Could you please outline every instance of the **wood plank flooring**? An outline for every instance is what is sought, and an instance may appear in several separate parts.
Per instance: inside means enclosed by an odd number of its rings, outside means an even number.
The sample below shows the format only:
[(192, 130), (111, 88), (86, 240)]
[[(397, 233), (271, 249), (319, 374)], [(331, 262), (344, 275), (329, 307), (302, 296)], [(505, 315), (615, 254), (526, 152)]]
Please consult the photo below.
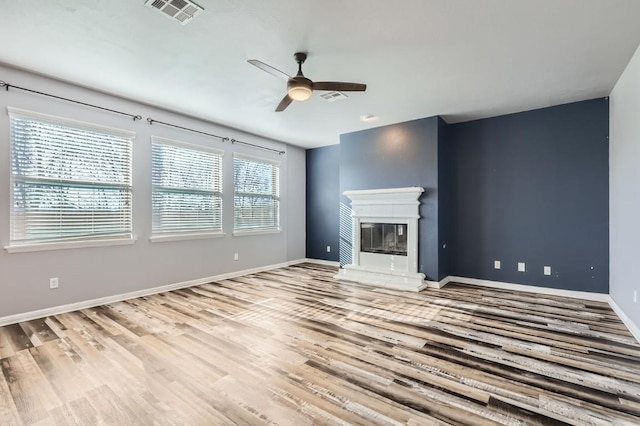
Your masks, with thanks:
[(580, 425), (640, 425), (640, 347), (606, 303), (450, 284), (439, 290), (427, 290), (416, 295), (332, 280), (336, 269), (312, 264), (299, 265), (8, 326), (0, 328), (0, 425), (208, 425), (247, 424), (290, 425), (323, 424), (445, 425), (450, 424), (487, 425), (565, 424)]

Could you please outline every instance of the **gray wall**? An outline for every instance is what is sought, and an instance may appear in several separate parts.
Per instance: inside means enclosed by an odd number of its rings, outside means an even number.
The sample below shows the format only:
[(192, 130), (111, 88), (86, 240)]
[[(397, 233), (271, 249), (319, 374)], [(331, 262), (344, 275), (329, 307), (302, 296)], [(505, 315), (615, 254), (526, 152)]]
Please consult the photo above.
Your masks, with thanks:
[[(348, 190), (357, 190), (419, 186), (424, 188), (425, 192), (421, 198), (419, 229), (419, 271), (425, 274), (428, 280), (439, 280), (438, 218), (438, 116), (340, 135), (340, 194)], [(345, 238), (348, 234), (342, 230), (349, 227), (345, 222), (350, 222), (350, 217), (345, 212), (350, 205), (349, 199), (342, 194), (340, 200), (341, 206), (341, 264), (350, 263), (350, 239)]]
[[(610, 152), (610, 240), (611, 261), (610, 292), (613, 299), (633, 322), (640, 329), (640, 280), (637, 268), (640, 257), (640, 52), (638, 49), (613, 90), (610, 99), (610, 121), (611, 129)], [(637, 297), (635, 304), (632, 298), (635, 290)]]
[[(308, 258), (331, 261), (339, 261), (339, 212), (340, 192), (339, 187), (340, 145), (333, 145), (306, 151), (307, 198), (306, 203), (307, 214), (306, 233), (306, 253)], [(329, 253), (326, 248), (330, 247)]]
[[(597, 99), (448, 126), (453, 156), (445, 167), (453, 167), (455, 200), (453, 208), (454, 260), (454, 275), (520, 284), (603, 293), (609, 293), (608, 138), (608, 99)], [(526, 272), (517, 272), (517, 262), (526, 262)], [(552, 276), (543, 275), (543, 266), (551, 266)], [(503, 262), (500, 270), (494, 269), (494, 259)]]
[[(149, 126), (145, 120), (136, 122), (124, 117), (16, 90), (0, 93), (0, 156), (0, 244), (5, 247), (9, 242), (9, 205), (10, 151), (7, 106), (135, 131), (133, 179), (134, 207), (134, 233), (137, 240), (134, 245), (58, 250), (10, 254), (0, 248), (0, 317), (40, 309), (134, 291), (304, 258), (305, 254), (305, 153), (302, 149), (144, 105), (28, 73), (5, 66), (0, 66), (0, 79), (13, 84), (136, 114), (241, 140), (287, 151), (285, 156), (222, 142), (216, 139), (158, 125)], [(154, 243), (149, 242), (151, 224), (150, 135), (160, 136), (224, 150), (224, 238)], [(281, 223), (284, 230), (279, 234), (233, 237), (233, 188), (232, 155), (234, 151), (281, 160)], [(49, 290), (49, 277), (59, 277), (60, 287), (56, 290)], [(233, 261), (233, 253), (239, 253), (239, 261)]]

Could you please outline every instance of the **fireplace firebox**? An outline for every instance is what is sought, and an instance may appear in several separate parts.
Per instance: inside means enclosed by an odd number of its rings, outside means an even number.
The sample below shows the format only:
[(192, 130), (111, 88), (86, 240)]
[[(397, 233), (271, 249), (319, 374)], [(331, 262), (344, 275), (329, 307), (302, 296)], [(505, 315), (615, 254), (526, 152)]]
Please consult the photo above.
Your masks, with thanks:
[(361, 238), (360, 251), (370, 253), (378, 253), (392, 255), (407, 256), (407, 224), (389, 223), (361, 223)]

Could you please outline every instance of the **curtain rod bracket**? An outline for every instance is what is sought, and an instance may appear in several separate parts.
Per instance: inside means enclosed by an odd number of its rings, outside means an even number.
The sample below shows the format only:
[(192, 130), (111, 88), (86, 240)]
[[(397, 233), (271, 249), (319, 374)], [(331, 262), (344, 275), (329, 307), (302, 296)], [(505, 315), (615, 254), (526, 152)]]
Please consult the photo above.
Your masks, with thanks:
[(137, 115), (133, 116), (133, 121), (142, 120), (142, 116), (140, 115)]

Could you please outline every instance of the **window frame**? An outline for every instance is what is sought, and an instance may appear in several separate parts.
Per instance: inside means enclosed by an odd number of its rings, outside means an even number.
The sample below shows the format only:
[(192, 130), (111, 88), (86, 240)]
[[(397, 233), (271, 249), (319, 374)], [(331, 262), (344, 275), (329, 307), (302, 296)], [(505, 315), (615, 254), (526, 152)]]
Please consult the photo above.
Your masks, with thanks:
[[(13, 131), (12, 119), (34, 120), (45, 124), (54, 125), (70, 128), (76, 131), (84, 131), (119, 137), (127, 140), (126, 152), (122, 162), (126, 169), (125, 183), (119, 184), (95, 181), (90, 184), (123, 189), (128, 193), (128, 209), (122, 211), (131, 227), (121, 232), (109, 234), (89, 234), (70, 236), (59, 236), (50, 238), (14, 239), (14, 229), (17, 214), (14, 207), (15, 201), (15, 181), (40, 181), (46, 182), (48, 178), (31, 178), (14, 174), (13, 166), (9, 168), (9, 181), (10, 185), (9, 198), (9, 243), (4, 248), (10, 253), (93, 247), (134, 244), (136, 240), (134, 235), (133, 212), (133, 143), (136, 136), (136, 132), (68, 118), (41, 113), (12, 107), (6, 107), (9, 118), (9, 161), (14, 161), (15, 149), (15, 141)], [(59, 182), (65, 182), (68, 188), (80, 187), (88, 182), (58, 179)]]
[[(234, 189), (233, 198), (233, 236), (245, 236), (265, 234), (273, 234), (282, 232), (281, 217), (281, 202), (280, 185), (281, 179), (280, 175), (281, 169), (281, 162), (273, 159), (245, 154), (238, 152), (234, 152), (233, 157), (233, 185)], [(238, 193), (236, 183), (235, 162), (236, 158), (255, 162), (269, 164), (277, 168), (277, 181), (271, 183), (275, 188), (276, 195), (271, 195), (256, 193), (241, 193), (245, 196), (270, 197), (276, 201), (277, 212), (277, 224), (273, 226), (249, 228), (236, 228), (236, 197)]]
[[(149, 239), (152, 242), (163, 242), (224, 237), (224, 176), (224, 158), (225, 152), (222, 150), (206, 146), (158, 136), (151, 136), (151, 216), (151, 235)], [(154, 231), (154, 217), (155, 215), (153, 197), (157, 187), (153, 182), (154, 165), (153, 158), (153, 147), (154, 143), (162, 144), (190, 150), (210, 153), (216, 155), (219, 168), (218, 176), (220, 180), (218, 183), (219, 191), (196, 191), (203, 193), (209, 193), (219, 198), (220, 204), (220, 227), (216, 230), (174, 230), (163, 232)], [(190, 193), (197, 190), (180, 192), (177, 188), (172, 191), (179, 193)]]

